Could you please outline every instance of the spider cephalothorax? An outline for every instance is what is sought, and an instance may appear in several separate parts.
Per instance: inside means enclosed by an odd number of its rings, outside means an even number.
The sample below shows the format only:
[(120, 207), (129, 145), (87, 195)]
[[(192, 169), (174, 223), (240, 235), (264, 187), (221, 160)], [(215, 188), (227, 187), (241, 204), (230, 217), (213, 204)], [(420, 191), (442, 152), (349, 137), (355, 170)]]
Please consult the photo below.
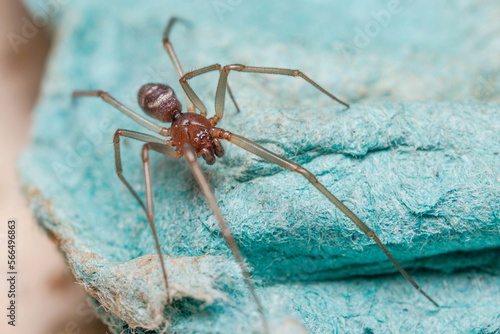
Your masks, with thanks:
[(211, 131), (213, 127), (208, 119), (202, 115), (191, 113), (181, 113), (176, 116), (172, 122), (171, 131), (171, 135), (175, 146), (179, 148), (185, 143), (188, 142), (192, 145), (198, 155), (204, 158), (207, 164), (211, 165), (215, 163), (215, 156), (222, 157), (224, 153), (223, 147), (218, 139), (212, 136)]

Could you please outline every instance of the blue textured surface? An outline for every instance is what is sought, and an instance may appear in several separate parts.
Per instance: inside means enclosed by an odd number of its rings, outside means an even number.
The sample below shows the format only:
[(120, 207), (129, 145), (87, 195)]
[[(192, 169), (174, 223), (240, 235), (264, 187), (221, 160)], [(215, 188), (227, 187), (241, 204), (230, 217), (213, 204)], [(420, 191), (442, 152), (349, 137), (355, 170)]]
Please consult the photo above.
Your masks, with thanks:
[[(216, 2), (161, 5), (155, 2), (77, 1), (54, 11), (56, 41), (36, 115), (33, 144), (20, 160), (20, 171), (26, 192), (43, 227), (58, 240), (78, 280), (104, 309), (98, 310), (116, 333), (133, 326), (138, 333), (171, 322), (171, 331), (189, 332), (258, 330), (254, 308), (238, 271), (218, 231), (218, 227), (184, 161), (172, 161), (153, 155), (152, 168), (157, 225), (177, 304), (164, 309), (165, 295), (150, 232), (144, 213), (115, 175), (112, 136), (117, 128), (140, 130), (137, 125), (98, 99), (71, 101), (71, 90), (104, 89), (137, 111), (136, 92), (146, 82), (168, 82), (182, 95), (172, 66), (162, 48), (160, 35), (169, 17), (176, 15), (191, 20), (190, 26), (174, 26), (172, 40), (185, 70), (217, 63), (298, 68), (340, 97), (354, 104), (347, 112), (298, 79), (231, 73), (229, 80), (243, 112), (237, 114), (228, 102), (226, 115), (220, 126), (249, 138), (305, 166), (368, 224), (428, 293), (444, 306), (438, 312), (399, 275), (346, 279), (353, 276), (395, 273), (396, 269), (370, 240), (302, 178), (269, 164), (225, 143), (227, 155), (212, 167), (204, 166), (221, 208), (257, 280), (263, 303), (273, 328), (298, 327), (287, 319), (293, 318), (313, 333), (348, 332), (493, 332), (500, 327), (500, 104), (499, 82), (500, 66), (500, 38), (493, 33), (498, 24), (493, 2), (482, 1), (401, 3), (401, 10), (362, 47), (356, 45), (357, 28), (364, 30), (390, 2), (379, 1), (331, 4), (291, 2), (283, 3), (243, 2), (219, 17)], [(125, 140), (122, 151), (126, 177), (143, 196), (140, 144)], [(211, 111), (217, 78), (215, 74), (193, 80), (193, 85)], [(33, 0), (29, 3), (35, 13), (42, 2)]]

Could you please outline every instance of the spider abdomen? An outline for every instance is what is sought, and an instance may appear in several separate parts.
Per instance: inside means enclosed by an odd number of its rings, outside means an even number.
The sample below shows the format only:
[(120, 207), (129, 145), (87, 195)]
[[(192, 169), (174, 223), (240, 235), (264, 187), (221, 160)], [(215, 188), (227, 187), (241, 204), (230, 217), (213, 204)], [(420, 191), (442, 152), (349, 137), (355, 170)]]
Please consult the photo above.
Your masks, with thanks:
[(163, 84), (146, 84), (141, 87), (138, 96), (139, 103), (144, 112), (150, 116), (162, 122), (172, 122), (175, 115), (181, 112), (182, 106), (171, 87)]

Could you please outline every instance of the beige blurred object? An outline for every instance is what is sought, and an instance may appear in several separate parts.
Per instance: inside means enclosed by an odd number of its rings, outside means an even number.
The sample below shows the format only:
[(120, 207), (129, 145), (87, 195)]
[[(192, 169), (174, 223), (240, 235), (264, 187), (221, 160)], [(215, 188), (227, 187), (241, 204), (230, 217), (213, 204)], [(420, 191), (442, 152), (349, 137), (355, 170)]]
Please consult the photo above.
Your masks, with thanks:
[[(27, 201), (20, 192), (16, 165), (19, 154), (29, 142), (31, 111), (36, 101), (44, 66), (50, 43), (47, 27), (41, 27), (27, 43), (19, 44), (17, 53), (8, 37), (14, 34), (22, 35), (23, 19), (33, 22), (20, 1), (12, 0), (1, 0), (0, 5), (0, 34), (2, 38), (0, 45), (0, 237), (0, 266), (1, 274), (0, 293), (1, 319), (0, 332), (7, 334), (21, 333), (46, 334), (79, 333), (106, 333), (106, 327), (93, 315), (81, 289), (73, 280), (61, 254), (43, 231), (38, 227), (27, 205)], [(17, 266), (18, 277), (16, 314), (16, 327), (8, 326), (6, 317), (7, 297), (7, 286), (5, 278), (7, 270), (7, 247), (6, 242), (7, 220), (13, 218), (17, 219)]]

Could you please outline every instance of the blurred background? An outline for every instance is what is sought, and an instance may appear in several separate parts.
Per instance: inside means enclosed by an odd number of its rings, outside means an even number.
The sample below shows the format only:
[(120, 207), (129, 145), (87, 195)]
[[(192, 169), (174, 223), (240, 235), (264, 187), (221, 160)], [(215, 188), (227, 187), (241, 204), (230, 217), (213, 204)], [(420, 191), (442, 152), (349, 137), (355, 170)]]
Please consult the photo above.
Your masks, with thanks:
[(61, 254), (36, 223), (29, 209), (27, 201), (20, 192), (16, 167), (18, 156), (30, 139), (31, 110), (36, 102), (45, 62), (50, 51), (50, 27), (46, 26), (39, 29), (28, 42), (19, 44), (16, 51), (12, 44), (11, 33), (19, 34), (26, 19), (32, 20), (20, 0), (1, 0), (0, 5), (0, 30), (2, 38), (0, 45), (0, 210), (0, 267), (1, 271), (0, 296), (1, 309), (5, 310), (7, 304), (5, 272), (7, 272), (5, 255), (7, 235), (7, 220), (13, 218), (17, 220), (17, 261), (18, 265), (17, 308), (17, 319), (15, 328), (6, 324), (5, 311), (1, 311), (0, 333), (8, 334), (13, 333), (53, 334), (72, 333), (106, 333), (106, 327), (93, 316), (81, 288), (74, 282)]

